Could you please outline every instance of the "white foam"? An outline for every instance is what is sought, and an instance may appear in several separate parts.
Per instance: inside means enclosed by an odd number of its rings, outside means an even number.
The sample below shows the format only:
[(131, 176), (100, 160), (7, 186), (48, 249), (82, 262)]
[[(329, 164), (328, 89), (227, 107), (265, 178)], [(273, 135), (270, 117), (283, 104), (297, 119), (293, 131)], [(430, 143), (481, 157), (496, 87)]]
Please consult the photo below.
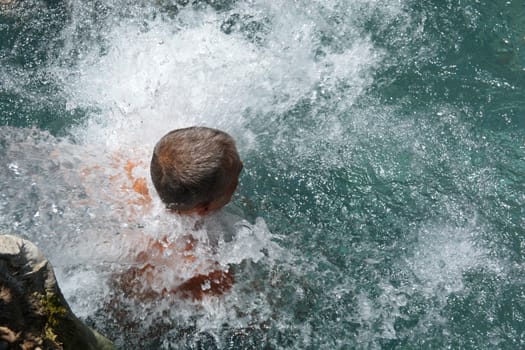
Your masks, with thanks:
[(111, 149), (130, 146), (150, 148), (153, 142), (170, 129), (196, 124), (202, 124), (223, 129), (232, 133), (243, 147), (250, 147), (253, 137), (244, 127), (247, 111), (254, 113), (277, 113), (287, 110), (300, 99), (310, 95), (313, 88), (319, 84), (325, 89), (329, 89), (344, 81), (351, 83), (350, 93), (356, 97), (371, 83), (370, 72), (381, 61), (380, 51), (374, 49), (369, 38), (355, 36), (351, 45), (340, 52), (330, 53), (320, 60), (313, 55), (317, 44), (314, 32), (316, 28), (311, 19), (291, 5), (269, 6), (267, 2), (260, 2), (268, 18), (272, 18), (272, 30), (265, 38), (264, 45), (256, 45), (237, 33), (227, 35), (219, 29), (225, 15), (219, 13), (186, 11), (181, 13), (179, 23), (169, 24), (159, 19), (147, 22), (147, 29), (133, 21), (129, 23), (123, 22), (113, 27), (106, 37), (108, 51), (103, 55), (98, 55), (98, 48), (80, 62), (77, 73), (63, 76), (64, 86), (69, 95), (68, 108), (84, 107), (95, 108), (97, 112), (82, 126), (72, 132), (86, 142), (104, 144)]
[[(239, 1), (231, 12), (196, 10), (189, 6), (172, 22), (156, 17), (110, 18), (100, 35), (103, 43), (82, 42), (82, 57), (75, 67), (48, 67), (60, 81), (70, 110), (80, 108), (90, 113), (85, 121), (71, 130), (77, 144), (34, 141), (35, 148), (45, 145), (58, 148), (59, 177), (50, 177), (50, 171), (30, 174), (43, 198), (39, 205), (27, 208), (31, 217), (15, 221), (28, 230), (26, 234), (38, 240), (57, 269), (57, 277), (74, 311), (83, 317), (92, 316), (99, 306), (110, 301), (116, 292), (107, 286), (113, 274), (130, 266), (144, 236), (155, 239), (167, 234), (171, 239), (192, 231), (203, 244), (208, 239), (209, 229), (194, 231), (195, 221), (167, 214), (156, 197), (148, 213), (137, 213), (137, 208), (128, 202), (137, 199), (131, 191), (121, 190), (122, 185), (129, 186), (123, 168), (127, 160), (143, 161), (133, 172), (134, 177), (145, 177), (152, 192), (147, 166), (153, 145), (166, 132), (175, 128), (198, 124), (219, 128), (230, 132), (238, 142), (241, 155), (256, 147), (256, 137), (248, 125), (255, 120), (267, 117), (267, 134), (276, 132), (272, 119), (289, 110), (304, 98), (315, 100), (316, 94), (333, 92), (345, 85), (345, 104), (352, 104), (372, 83), (374, 70), (382, 63), (385, 53), (375, 47), (369, 37), (361, 35), (355, 26), (361, 10), (378, 11), (394, 16), (400, 13), (401, 5), (386, 1), (325, 1), (303, 2), (258, 0), (246, 2)], [(144, 327), (156, 317), (185, 322), (195, 319), (198, 331), (219, 330), (224, 323), (240, 328), (271, 319), (273, 310), (266, 295), (252, 287), (252, 276), (242, 276), (225, 298), (205, 299), (201, 303), (181, 302), (168, 298), (149, 303), (125, 299), (130, 306), (130, 317), (144, 322)], [(267, 266), (284, 259), (296, 273), (305, 267), (291, 264), (292, 259), (283, 252), (261, 217), (252, 224), (238, 217), (232, 231), (219, 230), (216, 247), (201, 251), (224, 265), (256, 264)], [(261, 42), (251, 40), (238, 31), (227, 35), (220, 29), (223, 21), (234, 12), (261, 21), (268, 20), (267, 30), (261, 32)], [(64, 33), (66, 51), (70, 51), (93, 14), (79, 1), (71, 1), (73, 19)], [(297, 148), (300, 153), (321, 152), (311, 148), (308, 137), (318, 140), (342, 138), (343, 127), (335, 115), (327, 115), (324, 128), (305, 138), (305, 149)], [(339, 37), (345, 43), (316, 56), (320, 33), (325, 30), (345, 33)], [(157, 290), (170, 283), (173, 276), (165, 271), (156, 282)], [(342, 10), (344, 23), (334, 27), (331, 22), (331, 12), (337, 15)], [(24, 167), (11, 162), (10, 175), (24, 174)], [(14, 158), (28, 164), (42, 161), (47, 155), (32, 160), (22, 155)], [(22, 192), (28, 188), (25, 183), (14, 183), (14, 188)], [(14, 205), (18, 198), (14, 194), (6, 201)], [(109, 7), (123, 5), (118, 1), (108, 1)], [(281, 320), (278, 326), (285, 327), (285, 321)], [(363, 318), (369, 317), (364, 307)], [(389, 327), (384, 334), (392, 335)]]
[(497, 274), (501, 273), (503, 268), (498, 260), (493, 260), (488, 251), (483, 245), (483, 228), (477, 225), (474, 217), (465, 227), (454, 227), (446, 225), (431, 225), (421, 228), (417, 237), (418, 242), (414, 249), (413, 255), (407, 260), (407, 264), (417, 278), (416, 283), (420, 285), (422, 291), (428, 296), (446, 297), (450, 293), (461, 291), (464, 287), (463, 279), (464, 274), (474, 269), (485, 269)]

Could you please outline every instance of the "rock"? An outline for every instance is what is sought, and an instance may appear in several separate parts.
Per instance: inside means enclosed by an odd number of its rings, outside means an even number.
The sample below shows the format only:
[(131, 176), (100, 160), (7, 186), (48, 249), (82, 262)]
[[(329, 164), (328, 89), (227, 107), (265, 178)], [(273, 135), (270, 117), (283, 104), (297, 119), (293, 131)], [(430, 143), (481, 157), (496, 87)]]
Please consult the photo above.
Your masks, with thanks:
[(52, 266), (35, 245), (28, 241), (12, 235), (0, 235), (0, 349), (50, 349), (83, 350), (115, 350), (110, 341), (81, 322), (72, 312), (62, 294), (56, 281)]
[(0, 0), (0, 4), (2, 5), (6, 5), (10, 4), (14, 2), (14, 0)]
[[(2, 13), (6, 14), (10, 14), (15, 7), (17, 3), (18, 0), (0, 0), (0, 16)], [(1, 346), (1, 342), (0, 345), (0, 350), (2, 349)]]

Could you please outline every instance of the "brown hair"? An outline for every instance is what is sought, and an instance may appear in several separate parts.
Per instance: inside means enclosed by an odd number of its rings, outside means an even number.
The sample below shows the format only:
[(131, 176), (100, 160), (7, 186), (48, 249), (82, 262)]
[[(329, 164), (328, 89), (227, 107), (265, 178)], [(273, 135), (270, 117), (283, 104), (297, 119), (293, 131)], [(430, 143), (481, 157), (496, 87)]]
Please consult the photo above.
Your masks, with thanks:
[(161, 199), (170, 209), (181, 210), (190, 210), (201, 204), (206, 204), (224, 195), (233, 182), (237, 180), (242, 166), (234, 141), (227, 133), (219, 130), (205, 127), (191, 127), (171, 131), (160, 139), (156, 145), (152, 157), (150, 170), (153, 183)]

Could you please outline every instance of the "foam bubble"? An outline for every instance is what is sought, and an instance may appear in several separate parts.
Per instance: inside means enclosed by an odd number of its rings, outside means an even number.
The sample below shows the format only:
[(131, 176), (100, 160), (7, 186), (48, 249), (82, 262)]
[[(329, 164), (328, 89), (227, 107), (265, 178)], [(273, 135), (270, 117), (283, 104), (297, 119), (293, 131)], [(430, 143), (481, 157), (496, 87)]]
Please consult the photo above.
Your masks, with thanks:
[[(146, 21), (147, 27), (134, 21), (113, 26), (105, 38), (107, 52), (100, 56), (98, 48), (79, 62), (77, 73), (63, 75), (64, 87), (69, 95), (68, 108), (95, 108), (95, 113), (80, 127), (72, 132), (85, 142), (106, 144), (110, 148), (132, 146), (149, 148), (152, 142), (168, 130), (193, 124), (202, 124), (231, 131), (243, 146), (249, 146), (253, 137), (245, 127), (247, 113), (280, 113), (295, 105), (300, 99), (310, 95), (315, 86), (321, 85), (323, 89), (332, 89), (342, 82), (350, 82), (353, 87), (349, 90), (354, 97), (359, 96), (371, 81), (369, 71), (380, 62), (380, 52), (374, 48), (369, 38), (354, 33), (348, 46), (318, 58), (314, 56), (317, 45), (316, 28), (311, 18), (291, 5), (284, 5), (278, 9), (263, 2), (265, 14), (257, 16), (258, 11), (240, 7), (239, 12), (245, 16), (269, 18), (271, 29), (265, 36), (263, 44), (254, 43), (239, 33), (226, 34), (221, 28), (225, 14), (213, 12), (187, 10), (180, 13), (179, 22), (170, 24), (160, 19)], [(290, 27), (288, 20), (294, 20), (294, 25)]]
[(463, 280), (464, 274), (473, 269), (486, 269), (495, 273), (502, 273), (502, 268), (498, 262), (492, 259), (488, 250), (482, 246), (483, 229), (475, 224), (475, 218), (466, 227), (455, 227), (435, 225), (421, 228), (417, 237), (418, 242), (414, 249), (413, 255), (407, 261), (408, 265), (415, 275), (423, 291), (430, 296), (445, 296), (451, 293), (461, 291), (464, 287)]

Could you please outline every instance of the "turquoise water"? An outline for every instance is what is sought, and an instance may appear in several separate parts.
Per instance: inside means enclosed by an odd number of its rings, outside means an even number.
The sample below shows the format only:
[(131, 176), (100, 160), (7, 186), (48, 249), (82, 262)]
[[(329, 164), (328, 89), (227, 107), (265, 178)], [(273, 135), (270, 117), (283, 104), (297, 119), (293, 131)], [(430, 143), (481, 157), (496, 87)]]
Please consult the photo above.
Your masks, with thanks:
[[(111, 1), (25, 1), (12, 8), (5, 7), (0, 17), (0, 152), (2, 163), (0, 228), (36, 240), (55, 266), (59, 280), (74, 311), (124, 349), (514, 349), (525, 348), (525, 5), (519, 1), (383, 1), (379, 0), (271, 1)], [(170, 300), (137, 301), (124, 295), (110, 280), (119, 270), (124, 249), (110, 243), (123, 224), (103, 189), (111, 185), (100, 176), (80, 178), (77, 171), (86, 165), (111, 165), (111, 154), (125, 151), (147, 162), (155, 140), (170, 129), (199, 123), (226, 130), (236, 138), (245, 166), (234, 202), (225, 210), (242, 222), (217, 259), (231, 264), (237, 281), (231, 294), (199, 305)], [(185, 224), (157, 213), (138, 220), (146, 230)]]

